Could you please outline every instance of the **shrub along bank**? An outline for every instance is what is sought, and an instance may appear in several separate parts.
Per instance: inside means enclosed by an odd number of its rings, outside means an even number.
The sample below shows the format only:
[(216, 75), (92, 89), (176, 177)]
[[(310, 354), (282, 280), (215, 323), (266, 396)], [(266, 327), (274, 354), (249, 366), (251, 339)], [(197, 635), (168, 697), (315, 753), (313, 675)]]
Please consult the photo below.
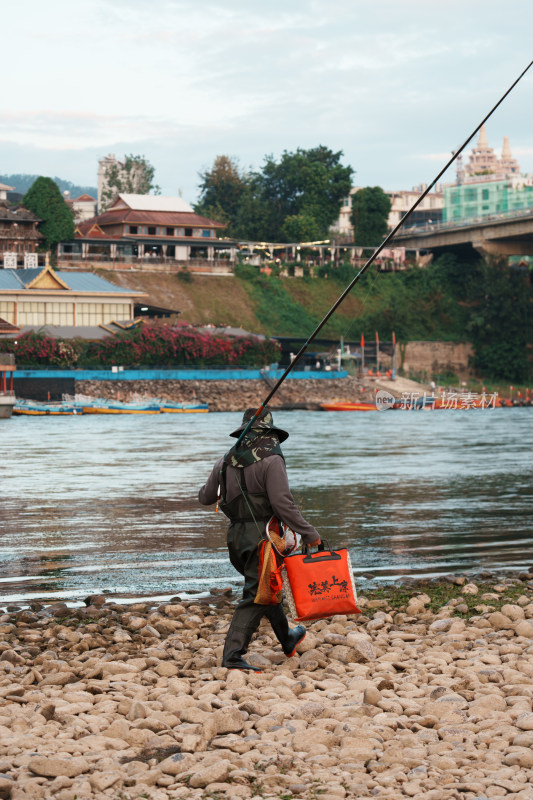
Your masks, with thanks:
[(81, 339), (65, 340), (48, 337), (41, 331), (24, 333), (15, 340), (0, 340), (0, 351), (14, 353), (18, 366), (102, 367), (115, 365), (132, 366), (172, 366), (193, 365), (197, 366), (218, 365), (260, 366), (278, 361), (280, 354), (279, 344), (269, 339), (262, 340), (252, 337), (232, 338), (227, 336), (203, 334), (192, 327), (168, 325), (150, 322), (99, 341), (92, 341)]

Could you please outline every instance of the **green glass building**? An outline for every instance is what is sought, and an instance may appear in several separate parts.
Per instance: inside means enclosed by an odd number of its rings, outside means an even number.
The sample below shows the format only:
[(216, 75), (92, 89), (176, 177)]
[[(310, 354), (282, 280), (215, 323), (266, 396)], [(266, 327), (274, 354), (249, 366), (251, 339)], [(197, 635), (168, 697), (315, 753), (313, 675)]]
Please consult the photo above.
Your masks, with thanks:
[(513, 181), (503, 179), (499, 180), (467, 183), (444, 187), (444, 199), (443, 222), (457, 222), (478, 217), (503, 214), (533, 208), (533, 186), (521, 184), (513, 185)]

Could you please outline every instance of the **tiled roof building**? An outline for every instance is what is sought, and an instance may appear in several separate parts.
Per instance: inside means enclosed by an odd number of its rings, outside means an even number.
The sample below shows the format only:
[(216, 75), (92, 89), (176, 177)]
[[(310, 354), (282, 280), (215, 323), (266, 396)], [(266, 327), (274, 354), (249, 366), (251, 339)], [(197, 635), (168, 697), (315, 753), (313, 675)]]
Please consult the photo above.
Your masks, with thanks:
[(4, 262), (4, 254), (11, 255), (15, 262), (12, 266), (16, 266), (16, 262), (21, 261), (26, 253), (35, 253), (39, 242), (42, 238), (37, 229), (39, 218), (31, 212), (23, 208), (11, 209), (6, 201), (0, 200), (0, 267)]
[(0, 317), (6, 322), (19, 327), (28, 326), (57, 325), (81, 326), (105, 324), (112, 321), (133, 319), (135, 302), (141, 297), (146, 297), (144, 293), (120, 287), (90, 272), (72, 272), (56, 271), (48, 266), (43, 268), (27, 269), (0, 269)]
[(150, 261), (179, 262), (187, 264), (192, 260), (201, 259), (211, 262), (221, 257), (232, 259), (236, 245), (232, 242), (217, 239), (217, 231), (224, 229), (223, 224), (199, 215), (180, 197), (168, 197), (145, 195), (121, 194), (107, 211), (77, 225), (75, 241), (60, 245), (60, 257), (73, 261), (79, 260), (84, 261), (95, 260), (136, 263)]

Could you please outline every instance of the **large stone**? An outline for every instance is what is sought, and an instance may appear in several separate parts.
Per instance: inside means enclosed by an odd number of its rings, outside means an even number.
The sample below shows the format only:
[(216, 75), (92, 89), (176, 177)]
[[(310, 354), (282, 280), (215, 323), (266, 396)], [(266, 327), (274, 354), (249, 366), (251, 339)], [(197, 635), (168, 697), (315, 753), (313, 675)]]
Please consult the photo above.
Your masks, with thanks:
[(321, 703), (313, 702), (305, 702), (298, 706), (294, 714), (294, 718), (304, 720), (308, 722), (312, 722), (323, 714), (327, 707)]
[(169, 604), (162, 607), (161, 610), (167, 616), (173, 619), (182, 619), (186, 614), (186, 610), (184, 606), (180, 604)]
[(533, 751), (529, 748), (524, 748), (520, 747), (504, 756), (503, 763), (508, 766), (518, 766), (525, 769), (531, 769), (533, 766)]
[(429, 627), (429, 631), (433, 633), (443, 633), (448, 631), (451, 627), (454, 621), (452, 618), (445, 618), (443, 619), (438, 619), (431, 623)]
[(40, 682), (39, 686), (63, 686), (75, 680), (74, 673), (65, 671), (60, 671), (62, 672), (52, 673), (48, 675)]
[(210, 784), (217, 782), (224, 783), (227, 779), (232, 766), (230, 762), (226, 760), (222, 760), (199, 769), (198, 771), (192, 773), (188, 785), (193, 788), (204, 788)]
[(109, 661), (107, 662), (102, 662), (99, 669), (101, 676), (105, 678), (105, 677), (118, 674), (135, 673), (139, 671), (139, 668), (133, 664), (127, 662), (115, 661)]
[(374, 686), (370, 686), (364, 690), (363, 698), (363, 702), (368, 705), (377, 706), (382, 699), (382, 695), (380, 691)]
[(502, 696), (495, 694), (491, 694), (487, 695), (484, 695), (471, 702), (469, 712), (476, 714), (483, 714), (495, 711), (505, 711), (507, 707), (506, 701)]
[(103, 735), (107, 737), (113, 738), (124, 739), (128, 734), (131, 726), (129, 724), (126, 720), (122, 718), (118, 718), (105, 730), (103, 731)]
[(159, 769), (164, 773), (173, 776), (185, 773), (192, 769), (195, 763), (194, 759), (190, 754), (177, 753), (165, 759), (159, 763)]
[(89, 781), (94, 791), (103, 792), (107, 789), (112, 786), (120, 780), (121, 776), (119, 772), (114, 771), (112, 772), (96, 772), (89, 777)]
[(179, 671), (177, 667), (174, 663), (167, 661), (162, 661), (155, 667), (155, 671), (159, 676), (164, 677), (173, 677), (177, 676)]
[(28, 766), (29, 770), (38, 776), (55, 778), (61, 776), (73, 778), (88, 771), (90, 767), (86, 759), (82, 757), (77, 757), (66, 759), (53, 756), (35, 756), (30, 759)]
[(224, 708), (222, 709), (218, 709), (212, 716), (212, 718), (216, 727), (217, 734), (221, 735), (231, 733), (238, 733), (244, 729), (244, 718), (242, 713), (236, 708)]
[(533, 638), (533, 625), (530, 621), (526, 620), (521, 620), (516, 623), (515, 627), (515, 631), (516, 635), (528, 638)]
[(302, 654), (308, 651), (313, 650), (318, 646), (318, 641), (316, 636), (312, 632), (308, 631), (305, 637), (296, 648), (298, 654)]
[(347, 641), (352, 650), (350, 660), (355, 663), (368, 663), (374, 661), (376, 657), (376, 654), (373, 645), (367, 639), (362, 637), (356, 638), (350, 635), (347, 637)]
[(519, 605), (511, 604), (504, 604), (501, 609), (502, 613), (513, 621), (517, 621), (525, 619), (525, 613), (523, 609)]
[(3, 775), (0, 775), (0, 800), (7, 800), (11, 797), (13, 788), (15, 784), (14, 783), (13, 779)]
[(337, 660), (345, 664), (350, 663), (353, 659), (353, 655), (352, 648), (342, 644), (340, 644), (332, 647), (328, 654), (330, 658)]
[(170, 694), (166, 694), (160, 698), (164, 710), (171, 713), (179, 715), (185, 708), (196, 706), (196, 701), (189, 695), (183, 695), (175, 696)]
[(496, 630), (511, 630), (514, 626), (512, 621), (507, 615), (497, 611), (492, 613), (488, 616), (488, 620), (492, 628)]
[(526, 712), (519, 715), (516, 720), (516, 726), (520, 729), (524, 731), (533, 731), (533, 713), (529, 712)]
[(524, 731), (515, 736), (512, 741), (512, 745), (523, 747), (533, 747), (533, 731)]

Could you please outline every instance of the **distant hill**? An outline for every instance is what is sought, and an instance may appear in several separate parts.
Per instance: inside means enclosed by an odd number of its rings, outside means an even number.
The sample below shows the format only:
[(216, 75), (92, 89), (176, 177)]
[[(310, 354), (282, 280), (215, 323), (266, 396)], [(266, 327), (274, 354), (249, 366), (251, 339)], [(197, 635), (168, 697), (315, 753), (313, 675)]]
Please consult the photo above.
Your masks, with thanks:
[[(35, 174), (6, 174), (0, 176), (0, 182), (14, 187), (15, 192), (24, 195), (39, 176)], [(62, 178), (54, 177), (53, 179), (58, 186), (61, 192), (69, 191), (72, 199), (86, 193), (96, 198), (98, 189), (94, 186), (88, 186), (78, 185)]]

